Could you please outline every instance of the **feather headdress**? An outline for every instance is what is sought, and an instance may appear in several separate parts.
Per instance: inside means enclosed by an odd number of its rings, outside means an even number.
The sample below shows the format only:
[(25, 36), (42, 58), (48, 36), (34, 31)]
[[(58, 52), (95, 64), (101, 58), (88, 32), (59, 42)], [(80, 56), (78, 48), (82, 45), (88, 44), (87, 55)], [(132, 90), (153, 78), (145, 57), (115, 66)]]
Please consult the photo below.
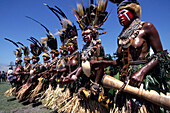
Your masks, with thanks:
[(36, 39), (33, 37), (30, 37), (30, 39), (26, 39), (33, 43), (30, 44), (31, 52), (33, 55), (31, 59), (35, 58), (39, 59), (39, 57), (38, 57), (42, 52), (42, 46), (40, 42)]
[(20, 42), (18, 42), (16, 43), (22, 45), (21, 49), (24, 51), (24, 57), (25, 55), (24, 60), (30, 60), (29, 55), (29, 48), (27, 47), (23, 44)]
[(117, 3), (118, 9), (117, 7), (117, 11), (120, 11), (122, 9), (128, 9), (132, 11), (136, 14), (136, 17), (140, 19), (141, 17), (141, 8), (139, 3), (138, 0), (110, 0), (111, 2), (116, 3)]
[(13, 41), (7, 38), (3, 38), (6, 40), (12, 43), (17, 47), (16, 51), (14, 51), (14, 53), (16, 56), (17, 60), (21, 60), (22, 55), (21, 48), (18, 47), (20, 46), (16, 45), (18, 44)]
[(45, 34), (48, 36), (41, 39), (43, 39), (43, 43), (45, 44), (44, 40), (45, 41), (47, 41), (47, 46), (51, 49), (50, 53), (53, 52), (56, 54), (60, 54), (59, 53), (57, 49), (58, 48), (57, 44), (57, 40), (54, 36), (49, 30), (49, 29), (42, 24), (38, 21), (30, 17), (26, 16), (28, 18), (36, 22), (42, 26), (44, 29), (45, 27), (45, 29), (48, 34)]
[(108, 12), (106, 11), (108, 0), (105, 1), (105, 2), (102, 0), (98, 0), (97, 4), (96, 6), (93, 2), (95, 1), (91, 0), (90, 0), (91, 2), (90, 1), (90, 6), (87, 8), (84, 7), (83, 3), (81, 4), (77, 4), (77, 9), (79, 10), (77, 10), (73, 8), (74, 14), (81, 29), (83, 30), (87, 27), (92, 27), (97, 29), (101, 29), (100, 28), (107, 19), (108, 15), (107, 17)]
[(43, 56), (50, 58), (50, 55), (48, 54), (49, 50), (47, 45), (46, 40), (42, 39), (44, 40), (39, 41), (42, 43), (42, 52), (43, 52), (42, 56), (45, 57)]
[(121, 3), (123, 0), (108, 0), (110, 1), (117, 4)]
[[(55, 6), (55, 8), (50, 7), (46, 4), (45, 4), (57, 17), (59, 20), (62, 27), (62, 29), (60, 30), (58, 30), (57, 34), (59, 34), (62, 45), (60, 48), (65, 48), (66, 50), (65, 45), (67, 45), (69, 43), (74, 43), (72, 44), (77, 45), (77, 40), (76, 40), (78, 35), (76, 27), (71, 21), (67, 19), (66, 15), (64, 13), (59, 7)], [(63, 18), (62, 20), (60, 17), (60, 16)]]

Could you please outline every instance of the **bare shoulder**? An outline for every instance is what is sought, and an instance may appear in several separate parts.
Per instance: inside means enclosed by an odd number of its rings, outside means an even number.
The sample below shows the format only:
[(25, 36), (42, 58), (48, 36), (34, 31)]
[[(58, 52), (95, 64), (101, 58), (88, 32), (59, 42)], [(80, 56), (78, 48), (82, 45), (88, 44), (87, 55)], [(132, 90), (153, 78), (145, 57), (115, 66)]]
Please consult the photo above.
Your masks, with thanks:
[(155, 28), (153, 24), (149, 22), (145, 22), (144, 26), (142, 27), (145, 29), (150, 29)]
[(143, 29), (147, 35), (158, 35), (157, 29), (155, 27), (152, 23), (146, 22), (145, 21), (145, 25), (144, 23), (142, 30)]

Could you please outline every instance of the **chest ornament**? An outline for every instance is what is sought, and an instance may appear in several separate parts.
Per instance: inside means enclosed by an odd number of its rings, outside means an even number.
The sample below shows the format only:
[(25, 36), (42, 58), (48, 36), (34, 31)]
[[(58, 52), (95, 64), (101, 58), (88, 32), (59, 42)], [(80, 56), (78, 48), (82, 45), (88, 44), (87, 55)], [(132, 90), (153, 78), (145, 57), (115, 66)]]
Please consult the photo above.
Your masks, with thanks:
[(127, 48), (131, 45), (133, 41), (138, 35), (144, 24), (144, 22), (142, 22), (138, 19), (137, 19), (133, 21), (131, 25), (131, 27), (127, 28), (127, 29), (122, 31), (118, 38), (118, 42), (120, 46), (121, 44), (122, 48)]

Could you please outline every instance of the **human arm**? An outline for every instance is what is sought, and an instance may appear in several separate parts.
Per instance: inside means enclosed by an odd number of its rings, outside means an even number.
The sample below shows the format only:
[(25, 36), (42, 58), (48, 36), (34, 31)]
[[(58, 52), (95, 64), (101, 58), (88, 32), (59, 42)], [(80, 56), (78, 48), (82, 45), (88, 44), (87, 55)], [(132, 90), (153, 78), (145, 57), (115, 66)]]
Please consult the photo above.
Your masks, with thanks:
[[(149, 23), (145, 23), (143, 27), (143, 30), (145, 35), (143, 37), (152, 48), (154, 52), (154, 53), (158, 53), (163, 51), (162, 45), (160, 40), (159, 35), (156, 29), (153, 25), (154, 24)], [(130, 83), (132, 85), (137, 86), (139, 87), (141, 83), (143, 80), (143, 79), (148, 72), (158, 65), (158, 63), (159, 63), (157, 58), (153, 59), (152, 59), (144, 66), (138, 71), (131, 76)], [(144, 49), (146, 48), (145, 46)]]

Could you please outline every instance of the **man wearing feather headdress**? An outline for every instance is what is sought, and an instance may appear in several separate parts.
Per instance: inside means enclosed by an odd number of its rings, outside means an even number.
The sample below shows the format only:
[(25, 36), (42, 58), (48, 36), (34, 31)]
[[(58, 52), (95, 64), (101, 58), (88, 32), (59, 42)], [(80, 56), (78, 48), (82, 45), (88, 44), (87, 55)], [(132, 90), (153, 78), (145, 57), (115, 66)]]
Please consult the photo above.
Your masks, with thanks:
[(50, 77), (51, 77), (49, 73), (50, 67), (50, 62), (49, 58), (50, 60), (50, 55), (48, 53), (48, 48), (47, 43), (43, 40), (42, 42), (41, 40), (42, 46), (43, 55), (42, 53), (43, 61), (43, 62), (40, 66), (40, 71), (38, 75), (38, 76), (42, 76), (39, 78), (42, 78), (42, 81), (39, 80), (40, 83), (41, 81), (42, 85), (43, 83), (42, 88), (44, 92), (48, 86), (49, 81)]
[(18, 42), (17, 43), (19, 44), (23, 46), (23, 47), (20, 48), (24, 51), (24, 57), (25, 55), (24, 60), (25, 65), (24, 68), (23, 77), (22, 84), (23, 84), (21, 88), (17, 93), (18, 93), (16, 98), (22, 100), (23, 98), (23, 90), (25, 87), (24, 88), (25, 84), (30, 76), (31, 65), (29, 55), (29, 48), (23, 45), (22, 43)]
[[(59, 20), (62, 27), (62, 28), (60, 31), (59, 29), (57, 33), (60, 37), (60, 38), (62, 45), (59, 47), (60, 51), (60, 55), (61, 55), (59, 59), (57, 60), (56, 64), (56, 68), (55, 72), (57, 72), (56, 75), (57, 73), (56, 78), (57, 76), (57, 81), (60, 81), (59, 78), (60, 80), (60, 77), (65, 75), (66, 74), (66, 70), (65, 66), (66, 66), (67, 59), (66, 57), (68, 53), (68, 49), (66, 45), (67, 41), (72, 40), (75, 38), (74, 36), (77, 34), (77, 30), (75, 35), (75, 29), (76, 31), (75, 25), (74, 27), (70, 21), (69, 21), (64, 13), (59, 7), (55, 6), (55, 8), (50, 7), (46, 4), (45, 4), (57, 17)], [(63, 19), (63, 20), (59, 17), (61, 16)], [(72, 37), (73, 39), (71, 39)]]
[(22, 84), (23, 72), (24, 70), (22, 64), (21, 66), (22, 60), (21, 59), (22, 55), (21, 48), (19, 48), (18, 44), (13, 41), (9, 39), (5, 38), (5, 40), (12, 42), (17, 48), (15, 52), (14, 50), (14, 55), (15, 53), (16, 57), (15, 63), (16, 67), (14, 71), (14, 75), (13, 80), (14, 85), (17, 89), (18, 91), (18, 89)]
[(50, 56), (48, 53), (48, 47), (46, 42), (42, 42), (42, 46), (43, 44), (42, 48), (43, 54), (42, 53), (43, 61), (43, 62), (40, 66), (40, 73), (41, 75), (44, 71), (45, 72), (49, 70), (49, 66), (50, 60), (49, 62)]
[(32, 62), (31, 68), (29, 74), (30, 72), (30, 76), (27, 81), (22, 87), (19, 92), (20, 92), (18, 96), (17, 95), (17, 99), (21, 99), (19, 100), (25, 99), (29, 99), (26, 101), (29, 101), (30, 93), (31, 90), (34, 89), (37, 84), (37, 79), (39, 78), (38, 74), (40, 71), (40, 65), (38, 64), (40, 57), (39, 59), (39, 55), (40, 55), (42, 51), (41, 50), (42, 47), (39, 41), (33, 37), (30, 37), (30, 39), (26, 39), (32, 42), (31, 44), (30, 42), (31, 53), (34, 55), (29, 59), (33, 61)]
[(25, 77), (24, 82), (25, 84), (30, 75), (31, 66), (30, 59), (29, 57), (25, 57), (24, 60), (25, 65), (24, 68), (24, 75)]
[[(163, 61), (164, 63), (163, 65), (168, 68), (169, 62), (165, 63), (164, 61), (170, 58), (168, 58), (167, 53), (163, 51), (162, 45), (157, 31), (153, 24), (148, 22), (143, 22), (140, 20), (141, 16), (141, 8), (138, 1), (136, 0), (109, 0), (115, 3), (118, 3), (118, 7), (117, 12), (120, 24), (124, 27), (118, 38), (118, 46), (117, 53), (118, 59), (114, 61), (103, 61), (99, 63), (96, 63), (96, 65), (100, 65), (102, 69), (103, 68), (107, 65), (108, 67), (108, 64), (113, 65), (118, 65), (121, 67), (120, 78), (124, 83), (120, 89), (118, 95), (116, 95), (117, 99), (116, 104), (120, 111), (137, 112), (143, 110), (146, 112), (158, 112), (159, 107), (152, 108), (148, 102), (137, 97), (136, 96), (121, 92), (125, 87), (129, 84), (133, 86), (143, 88), (141, 84), (144, 80), (145, 84), (145, 89), (149, 89), (149, 90), (153, 89), (160, 93), (161, 92), (165, 93), (169, 91), (169, 87), (167, 83), (166, 74), (167, 73), (163, 68), (163, 71), (164, 75), (158, 75), (159, 71), (158, 64), (162, 65)], [(155, 55), (154, 54), (151, 58), (149, 55), (149, 50), (151, 46), (154, 51)], [(155, 88), (157, 87), (156, 83), (161, 84), (160, 88)], [(162, 57), (166, 58), (164, 60), (160, 57)], [(103, 82), (104, 86), (106, 83)], [(163, 79), (164, 81), (161, 80)]]
[(45, 91), (47, 89), (49, 81), (50, 76), (49, 73), (50, 66), (49, 62), (50, 64), (49, 58), (50, 60), (50, 55), (48, 53), (48, 47), (46, 42), (44, 41), (46, 40), (42, 40), (41, 43), (41, 49), (43, 53), (42, 55), (43, 59), (43, 63), (41, 64), (40, 65), (40, 69), (38, 75), (37, 83), (38, 81), (38, 83), (34, 89), (32, 89), (31, 94), (29, 100), (29, 102), (37, 102), (34, 100), (38, 100), (40, 98), (37, 98), (38, 93), (42, 91)]
[(18, 42), (17, 43), (22, 45), (23, 47), (20, 48), (24, 51), (24, 57), (25, 55), (24, 59), (24, 63), (25, 63), (23, 75), (24, 76), (23, 80), (23, 84), (25, 84), (30, 75), (31, 65), (29, 55), (29, 48), (23, 45), (22, 43)]
[[(104, 50), (98, 37), (100, 35), (104, 33), (99, 33), (100, 28), (107, 19), (107, 15), (108, 13), (106, 10), (108, 0), (107, 2), (107, 0), (104, 2), (103, 0), (99, 0), (96, 6), (93, 2), (93, 0), (91, 0), (90, 8), (89, 6), (86, 10), (81, 4), (77, 4), (78, 10), (74, 9), (75, 15), (79, 24), (79, 25), (82, 30), (82, 34), (81, 34), (85, 43), (84, 47), (83, 47), (81, 55), (82, 65), (82, 70), (85, 74), (88, 77), (92, 79), (93, 77), (93, 82), (91, 88), (92, 92), (97, 93), (99, 89), (100, 78), (102, 78), (99, 76), (104, 76), (99, 73), (101, 73), (105, 70), (102, 69), (92, 68), (90, 70), (89, 65), (89, 61), (98, 60), (103, 60), (104, 54)], [(78, 75), (76, 74), (76, 76), (80, 76)]]
[[(19, 58), (16, 58), (15, 63), (16, 67), (14, 71), (14, 76), (13, 80), (15, 85), (17, 89), (18, 92), (18, 88), (22, 85), (22, 80), (24, 76), (23, 75), (24, 69), (22, 65), (21, 64), (22, 62), (21, 57), (17, 57)], [(21, 50), (19, 47), (18, 52), (14, 52), (16, 53), (16, 56), (21, 53), (22, 55)]]
[[(99, 95), (99, 92), (101, 92), (100, 83), (102, 76), (103, 76), (102, 73), (103, 72), (105, 71), (102, 69), (90, 67), (90, 65), (89, 61), (94, 61), (98, 60), (99, 61), (103, 60), (104, 54), (104, 50), (101, 44), (100, 39), (98, 39), (98, 36), (105, 33), (99, 33), (99, 31), (98, 31), (105, 21), (106, 21), (107, 17), (107, 11), (105, 11), (106, 9), (107, 3), (108, 1), (106, 0), (105, 2), (101, 0), (97, 2), (97, 6), (93, 4), (93, 1), (91, 1), (90, 7), (85, 10), (84, 6), (78, 4), (78, 11), (75, 9), (73, 9), (75, 13), (75, 15), (78, 21), (79, 25), (82, 30), (82, 36), (85, 43), (85, 44), (82, 50), (81, 56), (81, 60), (82, 64), (76, 68), (77, 69), (73, 71), (65, 78), (71, 81), (76, 81), (80, 76), (81, 74), (81, 79), (83, 76), (83, 85), (80, 85), (81, 87), (78, 92), (78, 95), (82, 95), (82, 94), (89, 98), (90, 96), (94, 99), (97, 99)], [(84, 78), (83, 75), (87, 77)], [(84, 74), (82, 73), (83, 71), (84, 73)], [(91, 82), (91, 86), (90, 84)]]

